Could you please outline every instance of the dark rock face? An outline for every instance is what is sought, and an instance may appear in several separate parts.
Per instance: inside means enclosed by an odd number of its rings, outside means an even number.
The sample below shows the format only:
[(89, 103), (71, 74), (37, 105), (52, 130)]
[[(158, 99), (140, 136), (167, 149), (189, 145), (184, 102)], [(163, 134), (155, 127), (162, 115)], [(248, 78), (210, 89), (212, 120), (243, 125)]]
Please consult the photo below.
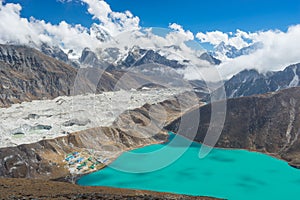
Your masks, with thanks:
[(202, 60), (208, 61), (210, 64), (215, 65), (220, 65), (221, 63), (222, 62), (218, 59), (214, 57), (208, 53), (203, 53), (199, 58)]
[(108, 63), (100, 61), (95, 53), (88, 48), (85, 48), (82, 52), (81, 59), (80, 57), (79, 61), (81, 64), (102, 69), (106, 69), (109, 65)]
[(165, 57), (160, 55), (159, 53), (152, 50), (148, 50), (139, 48), (140, 47), (135, 46), (129, 51), (127, 56), (121, 64), (126, 67), (139, 66), (147, 64), (151, 64), (153, 63), (163, 65), (176, 69), (180, 68), (184, 68), (185, 66), (181, 64), (174, 60), (170, 60)]
[[(300, 131), (300, 88), (297, 87), (284, 90), (277, 93), (272, 93), (256, 96), (231, 99), (227, 100), (227, 110), (225, 124), (220, 139), (218, 140), (217, 147), (230, 148), (247, 149), (272, 154), (287, 161), (290, 165), (300, 167), (300, 141), (299, 137)], [(186, 117), (193, 116), (193, 112), (200, 112), (201, 119), (199, 124), (193, 124), (193, 126), (198, 126), (197, 136), (194, 138), (190, 138), (202, 143), (207, 132), (210, 123), (211, 111), (211, 104), (209, 104), (187, 113)], [(180, 119), (176, 119), (167, 129), (177, 132)], [(179, 130), (179, 134), (189, 137), (188, 130)]]
[(152, 50), (148, 50), (143, 57), (136, 62), (135, 62), (134, 66), (137, 66), (145, 64), (153, 63), (162, 64), (160, 65), (165, 65), (167, 66), (175, 69), (182, 68), (185, 66), (180, 64), (179, 65), (178, 61), (172, 60), (170, 60), (162, 56), (158, 53), (157, 53)]
[(44, 44), (41, 45), (41, 52), (49, 56), (58, 59), (56, 60), (60, 60), (64, 62), (68, 62), (68, 55), (63, 52), (59, 47), (53, 47), (53, 48), (48, 45), (44, 43)]
[(135, 63), (145, 54), (147, 50), (143, 49), (139, 49), (141, 48), (134, 46), (136, 47), (134, 47), (130, 50), (129, 51), (127, 56), (122, 63), (125, 67), (129, 67), (134, 66)]
[(258, 94), (263, 94), (268, 92), (272, 92), (287, 88), (292, 87), (300, 86), (299, 75), (300, 77), (300, 64), (294, 64), (296, 65), (291, 65), (286, 68), (282, 71), (276, 72), (272, 72), (265, 74), (261, 74), (254, 70), (245, 70), (232, 77), (231, 79), (225, 82), (225, 87), (226, 93), (228, 98), (236, 97), (247, 96)]
[(266, 78), (264, 75), (260, 74), (255, 70), (244, 70), (230, 79), (229, 81), (225, 82), (225, 90), (228, 98), (245, 96), (249, 96), (255, 94), (261, 94), (266, 93), (270, 90), (267, 84), (265, 78)]
[[(70, 60), (69, 60), (68, 56), (63, 50), (56, 46), (52, 47), (45, 43), (43, 43), (40, 48), (40, 51), (46, 55), (56, 59), (72, 66), (76, 68), (78, 68), (80, 67), (78, 62)], [(72, 50), (69, 51), (72, 52)]]

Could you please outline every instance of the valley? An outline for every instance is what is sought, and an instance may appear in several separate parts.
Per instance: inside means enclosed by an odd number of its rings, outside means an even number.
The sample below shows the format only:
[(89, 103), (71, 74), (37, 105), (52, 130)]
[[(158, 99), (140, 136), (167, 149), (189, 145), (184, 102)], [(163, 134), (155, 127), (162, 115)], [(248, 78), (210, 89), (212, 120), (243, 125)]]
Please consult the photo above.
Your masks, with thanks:
[[(282, 25), (286, 18), (297, 19), (291, 10), (300, 7), (293, 2), (275, 8), (278, 2), (272, 4), (235, 2), (227, 6), (228, 2), (178, 2), (125, 2), (120, 4), (104, 0), (66, 0), (38, 2), (34, 0), (28, 2), (17, 0), (0, 1), (0, 199), (201, 199), (205, 200), (221, 198), (233, 200), (248, 199), (295, 199), (299, 198), (300, 162), (300, 66), (299, 51), (300, 25), (295, 21)], [(278, 11), (289, 8), (287, 13)], [(274, 23), (276, 16), (282, 17)], [(194, 14), (188, 19), (184, 16)]]

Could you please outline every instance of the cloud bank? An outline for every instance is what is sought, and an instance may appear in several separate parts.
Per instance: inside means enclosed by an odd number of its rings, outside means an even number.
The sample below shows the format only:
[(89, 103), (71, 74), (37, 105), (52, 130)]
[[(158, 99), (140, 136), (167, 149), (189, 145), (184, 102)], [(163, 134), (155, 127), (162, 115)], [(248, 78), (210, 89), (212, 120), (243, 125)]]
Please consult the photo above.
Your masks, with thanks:
[(100, 45), (98, 40), (90, 34), (88, 29), (80, 25), (74, 25), (74, 26), (67, 24), (64, 20), (57, 25), (52, 25), (51, 23), (47, 23), (43, 20), (38, 20), (32, 17), (29, 20), (25, 18), (20, 18), (20, 13), (22, 8), (20, 4), (15, 4), (9, 3), (5, 4), (1, 3), (0, 8), (0, 43), (5, 44), (5, 43), (20, 44), (30, 45), (34, 47), (38, 46), (42, 43), (48, 43), (54, 46), (59, 46), (64, 49), (72, 49), (75, 51), (80, 52), (83, 46), (87, 46)]
[[(167, 34), (163, 36), (153, 34), (152, 29), (140, 28), (140, 19), (129, 11), (119, 12), (113, 12), (109, 4), (102, 0), (80, 0), (80, 2), (88, 6), (88, 11), (92, 16), (95, 22), (91, 27), (84, 27), (80, 24), (76, 25), (71, 25), (63, 21), (56, 25), (31, 17), (30, 19), (22, 18), (20, 14), (22, 8), (20, 4), (6, 3), (0, 2), (0, 43), (22, 44), (29, 45), (37, 48), (43, 43), (47, 43), (54, 46), (58, 46), (67, 52), (72, 49), (76, 56), (80, 56), (82, 50), (87, 47), (95, 51), (109, 47), (118, 47), (121, 51), (130, 48), (135, 45), (145, 48), (158, 49), (168, 56), (171, 56), (171, 53), (166, 53), (164, 47), (175, 45), (181, 49), (181, 53), (176, 50), (172, 53), (173, 58), (176, 53), (182, 57), (186, 54), (187, 58), (194, 60), (193, 51), (185, 43), (186, 41), (193, 40), (194, 36), (192, 32), (186, 31), (178, 24), (171, 24)], [(69, 3), (71, 0), (58, 0), (62, 3)]]
[(207, 42), (213, 45), (217, 45), (223, 41), (227, 45), (231, 45), (239, 49), (250, 45), (256, 43), (261, 43), (263, 47), (254, 52), (249, 55), (246, 55), (224, 61), (218, 68), (220, 72), (224, 77), (228, 78), (242, 70), (247, 69), (256, 69), (263, 73), (269, 71), (274, 71), (281, 70), (287, 66), (291, 64), (300, 62), (300, 49), (298, 45), (300, 41), (300, 25), (289, 26), (288, 31), (284, 32), (279, 30), (273, 30), (252, 32), (246, 32), (239, 30), (236, 31), (236, 33), (225, 33), (218, 31), (209, 32), (203, 33), (199, 33), (195, 36), (202, 42)]
[(97, 19), (100, 23), (100, 27), (107, 31), (110, 35), (114, 36), (123, 32), (126, 31), (138, 30), (140, 28), (139, 24), (140, 20), (137, 16), (133, 16), (133, 15), (130, 11), (120, 12), (113, 12), (111, 9), (109, 4), (102, 0), (82, 0), (82, 2), (86, 3), (88, 6), (88, 11), (93, 17), (93, 19)]

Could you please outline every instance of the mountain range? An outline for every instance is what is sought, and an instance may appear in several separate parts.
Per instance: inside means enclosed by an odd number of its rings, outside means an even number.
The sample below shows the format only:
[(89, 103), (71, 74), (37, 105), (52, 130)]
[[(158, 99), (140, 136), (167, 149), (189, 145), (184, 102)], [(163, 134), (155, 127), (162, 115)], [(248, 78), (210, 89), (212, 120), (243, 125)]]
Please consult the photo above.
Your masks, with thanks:
[(225, 82), (225, 88), (228, 99), (229, 98), (245, 96), (249, 96), (257, 94), (262, 94), (270, 92), (273, 92), (292, 87), (300, 86), (299, 78), (300, 72), (300, 63), (294, 64), (287, 67), (282, 71), (273, 72), (261, 73), (254, 69), (249, 70), (245, 70), (237, 74), (230, 79)]
[[(117, 66), (113, 63), (99, 59), (96, 53), (87, 48), (83, 50), (81, 57), (78, 61), (70, 60), (67, 55), (61, 49), (50, 47), (44, 44), (41, 52), (31, 47), (10, 45), (0, 45), (0, 54), (1, 72), (0, 70), (2, 92), (0, 100), (1, 104), (6, 106), (14, 103), (36, 99), (52, 98), (63, 95), (70, 95), (73, 88), (78, 71), (84, 71), (88, 66), (88, 71), (92, 71), (96, 74), (102, 74), (101, 79), (97, 86), (97, 92), (113, 90), (121, 77), (125, 78), (124, 73), (130, 76), (131, 80), (127, 79), (127, 84), (124, 88), (134, 87), (139, 88), (143, 85), (155, 82), (162, 82), (170, 86), (170, 83), (174, 85), (183, 84), (182, 82), (188, 83), (196, 90), (207, 95), (210, 92), (203, 80), (182, 81), (183, 77), (176, 70), (187, 67), (176, 60), (170, 60), (163, 56), (153, 50), (142, 49), (136, 46), (128, 51), (130, 52), (123, 59), (119, 60)], [(282, 71), (261, 73), (254, 69), (245, 70), (224, 81), (224, 87), (226, 92), (227, 98), (231, 98), (261, 94), (272, 92), (292, 87), (299, 86), (300, 64), (295, 64), (287, 67)], [(81, 81), (85, 83), (86, 87), (90, 87), (94, 84), (87, 75), (85, 78), (81, 77)], [(114, 51), (117, 55), (118, 49), (109, 49), (111, 55)]]

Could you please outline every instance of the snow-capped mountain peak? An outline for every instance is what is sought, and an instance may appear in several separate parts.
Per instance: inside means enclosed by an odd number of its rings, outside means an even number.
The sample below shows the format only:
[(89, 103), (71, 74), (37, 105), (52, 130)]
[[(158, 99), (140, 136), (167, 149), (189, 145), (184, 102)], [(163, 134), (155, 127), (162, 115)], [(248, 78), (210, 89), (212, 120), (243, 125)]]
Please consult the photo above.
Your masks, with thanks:
[(221, 42), (220, 44), (215, 47), (212, 53), (212, 55), (219, 59), (225, 61), (223, 60), (233, 59), (244, 55), (248, 55), (251, 54), (260, 49), (263, 47), (263, 44), (258, 42), (256, 43), (250, 44), (250, 45), (239, 49), (234, 46), (227, 44), (224, 43), (226, 42)]
[(109, 32), (105, 30), (102, 26), (94, 23), (90, 28), (90, 32), (91, 36), (96, 38), (100, 41), (103, 42), (107, 42), (111, 40), (112, 38), (112, 37), (109, 33)]

